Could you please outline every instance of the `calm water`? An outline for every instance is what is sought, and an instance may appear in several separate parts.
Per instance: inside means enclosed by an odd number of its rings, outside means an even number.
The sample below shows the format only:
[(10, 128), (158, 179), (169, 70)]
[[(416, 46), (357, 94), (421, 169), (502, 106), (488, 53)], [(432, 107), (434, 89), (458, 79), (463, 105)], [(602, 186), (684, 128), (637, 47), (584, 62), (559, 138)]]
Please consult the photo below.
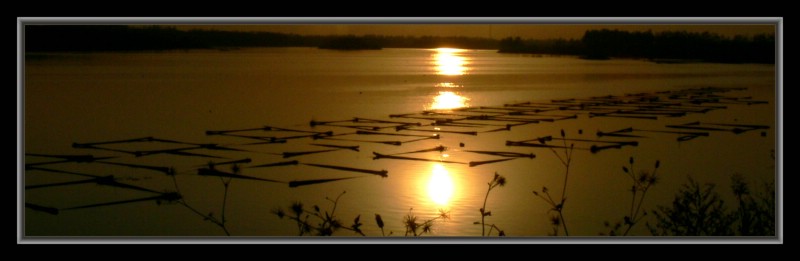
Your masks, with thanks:
[[(451, 219), (434, 224), (433, 236), (480, 236), (479, 214), (490, 178), (496, 172), (508, 178), (508, 185), (492, 190), (486, 206), (493, 213), (486, 221), (503, 229), (510, 236), (545, 236), (550, 232), (548, 206), (531, 192), (545, 186), (560, 196), (565, 169), (549, 149), (504, 146), (506, 140), (523, 140), (565, 132), (571, 138), (596, 139), (595, 132), (626, 128), (665, 129), (665, 125), (696, 121), (767, 125), (771, 129), (743, 133), (711, 132), (711, 136), (678, 143), (675, 135), (651, 133), (636, 146), (593, 153), (576, 149), (573, 157), (564, 213), (572, 235), (595, 235), (604, 231), (603, 221), (618, 221), (629, 211), (629, 181), (621, 169), (632, 155), (639, 169), (651, 169), (655, 160), (661, 160), (661, 182), (651, 189), (643, 207), (649, 210), (669, 203), (688, 176), (700, 181), (717, 183), (720, 193), (729, 196), (729, 176), (740, 172), (752, 183), (774, 180), (776, 162), (770, 155), (775, 146), (775, 86), (773, 65), (683, 64), (658, 64), (633, 60), (590, 61), (567, 57), (536, 57), (481, 50), (427, 49), (394, 49), (348, 52), (302, 48), (275, 48), (220, 51), (66, 54), (27, 57), (25, 66), (24, 145), (27, 153), (120, 156), (113, 162), (174, 167), (181, 195), (199, 212), (220, 216), (224, 189), (219, 177), (197, 176), (195, 170), (211, 159), (164, 154), (137, 157), (117, 152), (71, 148), (73, 142), (86, 143), (151, 136), (194, 143), (215, 143), (248, 152), (199, 150), (194, 152), (233, 159), (252, 158), (249, 166), (296, 159), (301, 163), (325, 164), (388, 171), (388, 177), (301, 165), (266, 168), (243, 168), (242, 175), (282, 181), (358, 177), (334, 182), (291, 188), (283, 184), (238, 179), (231, 181), (226, 210), (227, 228), (233, 236), (296, 236), (297, 225), (270, 212), (297, 201), (327, 209), (333, 207), (326, 199), (343, 193), (335, 214), (347, 225), (360, 214), (366, 235), (380, 236), (373, 217), (379, 213), (394, 236), (404, 235), (403, 217), (411, 212), (421, 219), (433, 218), (440, 208), (449, 211)], [(325, 126), (309, 127), (309, 121), (347, 120), (356, 117), (414, 122), (426, 121), (388, 118), (389, 114), (420, 112), (424, 110), (499, 105), (509, 103), (683, 89), (708, 86), (749, 88), (724, 94), (769, 101), (766, 105), (729, 105), (727, 109), (675, 118), (650, 120), (579, 116), (578, 119), (525, 125), (505, 131), (469, 135), (442, 133), (440, 139), (406, 143), (401, 146), (349, 141), (313, 141), (309, 138), (293, 139), (284, 144), (242, 145), (254, 141), (243, 138), (205, 135), (205, 130), (232, 130), (266, 126), (350, 134), (354, 129)], [(181, 205), (144, 202), (62, 211), (58, 216), (24, 209), (25, 235), (224, 236), (224, 231)], [(25, 190), (25, 202), (60, 208), (145, 197), (152, 194), (91, 183)], [(114, 175), (122, 182), (160, 191), (176, 191), (171, 177), (154, 171), (94, 163), (62, 163), (47, 167), (97, 175)], [(407, 156), (462, 162), (490, 160), (498, 157), (464, 152), (468, 150), (509, 151), (536, 154), (534, 159), (524, 158), (472, 167), (462, 164), (372, 158), (372, 152), (387, 154), (426, 149), (441, 145), (449, 148), (444, 153), (430, 152)], [(23, 173), (26, 186), (80, 180), (75, 176), (31, 170)], [(283, 159), (279, 153), (326, 149), (309, 143), (360, 146), (358, 151), (342, 150)], [(138, 143), (107, 146), (122, 150), (149, 150), (175, 148), (176, 144)], [(350, 139), (405, 140), (409, 137), (351, 135)], [(642, 222), (634, 230), (634, 235), (649, 235)], [(28, 162), (41, 162), (49, 159), (26, 156)], [(339, 231), (336, 235), (351, 236), (353, 232)], [(277, 136), (291, 136), (299, 133), (281, 132)], [(252, 135), (272, 135), (265, 132), (247, 132)]]

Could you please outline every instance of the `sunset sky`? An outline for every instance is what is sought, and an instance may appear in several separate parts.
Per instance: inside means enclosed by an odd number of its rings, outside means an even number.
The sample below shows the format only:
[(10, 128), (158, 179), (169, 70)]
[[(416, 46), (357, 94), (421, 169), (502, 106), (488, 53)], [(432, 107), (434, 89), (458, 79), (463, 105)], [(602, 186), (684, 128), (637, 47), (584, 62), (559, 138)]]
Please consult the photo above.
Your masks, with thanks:
[(645, 31), (650, 30), (654, 32), (667, 31), (711, 32), (726, 36), (741, 35), (750, 35), (775, 32), (775, 26), (770, 24), (763, 25), (745, 24), (715, 24), (699, 25), (677, 24), (643, 24), (639, 25), (631, 24), (604, 25), (594, 24), (438, 24), (299, 24), (271, 25), (267, 24), (247, 25), (229, 25), (177, 25), (178, 29), (207, 29), (241, 31), (261, 31), (310, 35), (352, 34), (357, 35), (373, 34), (380, 35), (400, 35), (421, 36), (425, 35), (446, 36), (490, 37), (497, 39), (512, 36), (519, 36), (525, 38), (545, 39), (558, 38), (581, 38), (586, 30), (607, 28), (631, 31)]

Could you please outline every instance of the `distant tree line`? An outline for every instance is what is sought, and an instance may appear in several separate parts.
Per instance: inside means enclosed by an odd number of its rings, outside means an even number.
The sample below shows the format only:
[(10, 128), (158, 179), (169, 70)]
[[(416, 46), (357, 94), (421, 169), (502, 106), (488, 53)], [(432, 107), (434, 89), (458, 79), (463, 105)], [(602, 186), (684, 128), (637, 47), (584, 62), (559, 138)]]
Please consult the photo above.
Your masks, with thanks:
[(51, 26), (27, 25), (25, 29), (24, 39), (26, 51), (34, 52), (47, 51), (127, 51), (214, 48), (267, 46), (274, 47), (297, 46), (314, 46), (301, 36), (297, 35), (263, 32), (246, 33), (225, 31), (199, 30), (182, 31), (173, 27), (157, 26), (133, 27), (122, 25), (63, 25)]
[(425, 48), (433, 48), (445, 46), (457, 48), (482, 49), (497, 49), (497, 40), (473, 37), (403, 36), (382, 36), (376, 35), (356, 36), (352, 35), (338, 36), (305, 36), (294, 34), (263, 32), (239, 32), (208, 30), (195, 30), (183, 31), (169, 26), (152, 26), (134, 27), (123, 25), (26, 25), (24, 38), (26, 51), (31, 52), (64, 51), (127, 51), (217, 48), (253, 47), (315, 47), (335, 49)]
[(732, 63), (774, 63), (776, 53), (774, 34), (763, 34), (750, 37), (742, 36), (726, 37), (710, 33), (692, 33), (683, 31), (647, 32), (633, 32), (603, 29), (586, 31), (582, 39), (553, 39), (541, 40), (510, 37), (499, 40), (475, 37), (406, 36), (356, 35), (335, 36), (303, 35), (266, 32), (239, 32), (208, 30), (195, 30), (183, 31), (169, 26), (147, 26), (135, 27), (123, 25), (26, 25), (24, 35), (25, 49), (29, 52), (67, 51), (124, 51), (214, 48), (223, 49), (241, 47), (314, 47), (347, 50), (393, 48), (430, 48), (445, 47), (475, 49), (496, 49), (502, 53), (529, 53), (563, 55), (575, 55), (587, 59), (634, 58), (658, 61), (674, 61), (687, 60)]
[(530, 53), (543, 54), (566, 55), (582, 55), (585, 51), (585, 46), (581, 40), (569, 39), (523, 39), (519, 37), (508, 37), (499, 41), (498, 51), (502, 53)]
[(383, 48), (380, 39), (373, 37), (360, 37), (353, 35), (347, 35), (345, 36), (340, 36), (334, 37), (326, 41), (322, 42), (319, 46), (319, 48), (326, 49), (353, 50), (379, 50)]
[(358, 36), (350, 35), (344, 36), (327, 36), (319, 37), (318, 41), (320, 48), (336, 49), (370, 49), (393, 48), (432, 48), (445, 47), (471, 49), (497, 49), (499, 41), (487, 38), (469, 37), (454, 37), (422, 36), (418, 37), (412, 36), (394, 36), (372, 35)]
[(570, 55), (577, 55), (587, 59), (632, 58), (650, 59), (655, 61), (678, 60), (694, 60), (710, 62), (735, 63), (774, 63), (776, 52), (774, 34), (761, 34), (750, 37), (743, 36), (725, 37), (707, 32), (699, 33), (693, 33), (682, 31), (669, 31), (654, 33), (650, 31), (642, 32), (633, 32), (603, 29), (603, 30), (588, 30), (580, 40), (524, 40), (518, 37), (502, 39), (499, 44), (499, 52), (514, 53), (532, 53)]

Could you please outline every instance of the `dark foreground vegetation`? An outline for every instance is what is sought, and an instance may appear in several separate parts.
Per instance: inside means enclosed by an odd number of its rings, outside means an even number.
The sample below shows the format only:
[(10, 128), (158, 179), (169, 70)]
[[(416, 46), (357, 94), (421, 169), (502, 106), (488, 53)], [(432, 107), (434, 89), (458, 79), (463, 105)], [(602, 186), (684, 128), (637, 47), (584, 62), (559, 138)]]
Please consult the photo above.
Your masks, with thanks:
[(671, 206), (658, 206), (658, 209), (652, 212), (656, 219), (655, 225), (647, 225), (651, 233), (656, 236), (775, 236), (775, 186), (773, 182), (764, 182), (760, 188), (752, 189), (750, 185), (742, 175), (733, 175), (731, 188), (736, 199), (733, 204), (726, 204), (716, 190), (716, 185), (711, 183), (701, 184), (690, 178), (675, 196)]
[(556, 39), (540, 40), (511, 37), (500, 40), (472, 37), (405, 36), (355, 35), (337, 36), (310, 36), (265, 32), (238, 32), (207, 30), (180, 31), (173, 27), (155, 26), (134, 27), (122, 25), (27, 25), (24, 36), (26, 52), (95, 51), (127, 51), (193, 49), (226, 49), (242, 47), (314, 47), (344, 50), (378, 50), (384, 48), (427, 48), (448, 47), (472, 49), (496, 49), (503, 53), (524, 53), (580, 56), (587, 59), (634, 58), (666, 63), (697, 62), (742, 63), (775, 63), (776, 50), (774, 34), (765, 34), (749, 37), (743, 36), (727, 37), (710, 33), (691, 33), (683, 31), (648, 32), (633, 32), (614, 30), (591, 30), (586, 32), (582, 39)]

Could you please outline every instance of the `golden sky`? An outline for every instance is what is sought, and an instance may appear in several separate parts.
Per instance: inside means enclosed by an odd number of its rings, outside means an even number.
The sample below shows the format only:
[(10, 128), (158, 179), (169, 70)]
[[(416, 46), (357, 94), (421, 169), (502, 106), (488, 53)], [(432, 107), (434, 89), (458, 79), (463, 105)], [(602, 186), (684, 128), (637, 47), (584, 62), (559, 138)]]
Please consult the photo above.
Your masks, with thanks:
[(704, 25), (672, 24), (644, 24), (640, 25), (630, 24), (607, 25), (593, 24), (439, 24), (318, 24), (277, 25), (257, 24), (259, 25), (176, 25), (180, 29), (209, 29), (239, 31), (261, 31), (310, 35), (352, 34), (359, 35), (371, 34), (382, 35), (400, 35), (421, 36), (425, 35), (448, 36), (492, 37), (497, 39), (512, 36), (519, 36), (525, 38), (547, 39), (556, 38), (581, 38), (586, 30), (607, 28), (631, 31), (645, 31), (650, 30), (654, 32), (667, 31), (711, 32), (726, 36), (741, 35), (750, 35), (775, 32), (775, 26), (771, 24), (760, 25), (750, 24), (708, 24)]

